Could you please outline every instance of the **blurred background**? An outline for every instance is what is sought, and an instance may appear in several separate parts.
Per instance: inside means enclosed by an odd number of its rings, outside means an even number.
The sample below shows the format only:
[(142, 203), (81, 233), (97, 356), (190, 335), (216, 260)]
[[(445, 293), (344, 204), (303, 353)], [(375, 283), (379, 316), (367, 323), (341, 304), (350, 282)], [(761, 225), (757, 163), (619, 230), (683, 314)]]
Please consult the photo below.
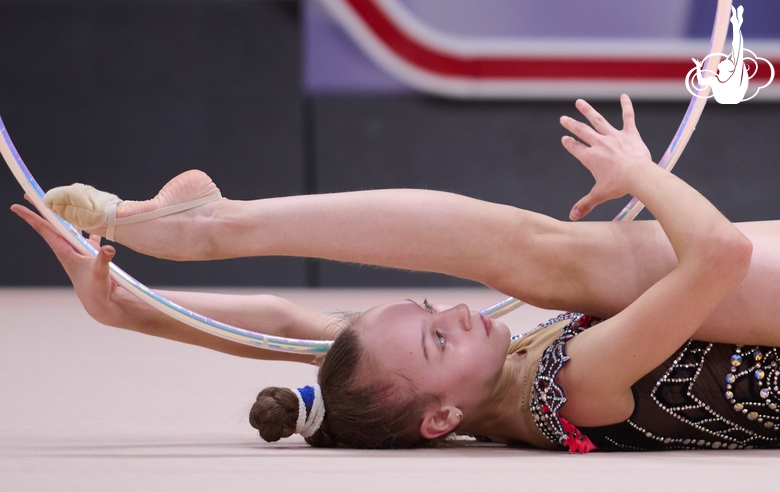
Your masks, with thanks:
[[(637, 124), (656, 160), (660, 158), (678, 127), (690, 98), (682, 82), (693, 58), (705, 57), (717, 0), (262, 0), (0, 0), (0, 114), (23, 159), (44, 189), (79, 181), (133, 200), (151, 198), (167, 180), (186, 169), (199, 168), (210, 174), (227, 198), (238, 199), (395, 187), (438, 189), (517, 206), (565, 219), (572, 204), (591, 188), (591, 175), (560, 147), (559, 115), (574, 113), (574, 99), (588, 96), (613, 124), (619, 124), (618, 94), (625, 91), (636, 99)], [(675, 172), (705, 194), (733, 221), (780, 219), (780, 93), (775, 82), (752, 101), (731, 107), (710, 102)], [(454, 286), (468, 283), (438, 275), (404, 272), (305, 259), (259, 258), (200, 263), (178, 263), (143, 257), (121, 247), (116, 263), (148, 285), (323, 287), (372, 286)], [(0, 286), (65, 285), (69, 282), (46, 245), (7, 208), (21, 199), (21, 190), (9, 171), (0, 171), (0, 225), (5, 233), (0, 248)], [(735, 0), (745, 6), (745, 46), (780, 65), (780, 3), (773, 0)], [(589, 220), (610, 220), (624, 204), (625, 200), (599, 208)]]

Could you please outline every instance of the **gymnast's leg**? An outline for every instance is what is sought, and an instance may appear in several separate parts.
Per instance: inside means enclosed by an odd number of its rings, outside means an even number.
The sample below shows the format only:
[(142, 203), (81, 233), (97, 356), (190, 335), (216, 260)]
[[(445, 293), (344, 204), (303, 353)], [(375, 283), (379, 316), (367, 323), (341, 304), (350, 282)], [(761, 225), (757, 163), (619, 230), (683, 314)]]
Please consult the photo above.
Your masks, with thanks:
[[(223, 199), (197, 208), (146, 222), (116, 227), (116, 240), (142, 253), (178, 260), (192, 260), (271, 255), (314, 257), (406, 269), (437, 272), (479, 281), (502, 292), (541, 307), (586, 312), (607, 318), (623, 309), (676, 266), (676, 260), (667, 238), (656, 221), (564, 223), (540, 214), (447, 193), (424, 190), (378, 190), (372, 191), (237, 201)], [(780, 222), (762, 222), (737, 225), (754, 243), (753, 265), (747, 278), (726, 299), (696, 336), (706, 340), (780, 345), (780, 331), (772, 328), (780, 316)], [(160, 207), (162, 199), (145, 202), (123, 202), (117, 216)], [(197, 189), (212, 182), (203, 175), (177, 189)], [(159, 194), (170, 204), (181, 200), (171, 191)]]
[[(197, 260), (270, 255), (313, 257), (406, 269), (437, 272), (475, 280), (491, 285), (508, 270), (520, 280), (537, 274), (555, 241), (560, 222), (539, 214), (447, 193), (424, 190), (377, 190), (359, 192), (274, 198), (252, 201), (235, 201), (223, 199), (179, 213), (144, 222), (117, 226), (114, 237), (117, 241), (142, 253), (164, 258), (180, 260)], [(172, 180), (155, 199), (145, 202), (122, 202), (117, 208), (118, 218), (186, 201), (193, 194), (186, 191), (205, 187), (211, 183), (205, 174), (189, 172)], [(100, 204), (107, 201), (98, 196), (88, 200), (65, 194), (62, 203)], [(67, 220), (74, 221), (80, 213), (70, 214), (66, 206), (61, 212), (57, 203), (50, 206)], [(103, 234), (106, 227), (92, 228), (86, 223), (75, 223), (91, 233)], [(537, 284), (539, 279), (530, 278), (521, 285)], [(188, 182), (178, 185), (177, 180), (199, 181), (197, 185)]]

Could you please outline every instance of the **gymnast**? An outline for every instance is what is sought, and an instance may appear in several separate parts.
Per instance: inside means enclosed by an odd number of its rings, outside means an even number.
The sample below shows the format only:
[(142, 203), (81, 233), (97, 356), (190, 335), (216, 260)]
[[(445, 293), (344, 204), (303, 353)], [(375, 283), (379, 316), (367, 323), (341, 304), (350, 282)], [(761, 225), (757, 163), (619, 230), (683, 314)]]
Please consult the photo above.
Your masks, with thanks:
[[(99, 244), (102, 235), (143, 253), (177, 261), (272, 255), (301, 256), (447, 274), (473, 280), (540, 307), (570, 311), (515, 339), (507, 326), (460, 305), (448, 306), (403, 300), (340, 319), (315, 313), (273, 296), (234, 296), (164, 291), (171, 300), (225, 322), (260, 332), (296, 338), (336, 340), (320, 364), (317, 384), (298, 389), (266, 388), (259, 394), (250, 414), (250, 422), (268, 442), (300, 432), (311, 445), (368, 448), (398, 448), (434, 445), (455, 434), (485, 437), (497, 442), (573, 451), (610, 450), (718, 449), (776, 447), (780, 443), (779, 330), (774, 326), (780, 315), (780, 222), (731, 223), (695, 189), (654, 164), (637, 130), (630, 98), (621, 96), (623, 130), (615, 129), (583, 99), (575, 103), (590, 125), (564, 115), (560, 124), (576, 137), (564, 136), (561, 144), (595, 176), (595, 187), (572, 207), (570, 223), (515, 208), (429, 190), (382, 190), (244, 201), (226, 200), (206, 175), (194, 170), (175, 177), (153, 200), (133, 203), (79, 184), (49, 191), (45, 202), (62, 217), (86, 231), (99, 252), (96, 258), (78, 253), (44, 219), (18, 204), (11, 208), (41, 234), (61, 262), (87, 312), (100, 323), (193, 344), (238, 356), (312, 363), (315, 356), (272, 352), (201, 333), (155, 310), (111, 282), (108, 266), (116, 250)], [(620, 222), (576, 222), (599, 204), (628, 194), (642, 200), (658, 221)]]

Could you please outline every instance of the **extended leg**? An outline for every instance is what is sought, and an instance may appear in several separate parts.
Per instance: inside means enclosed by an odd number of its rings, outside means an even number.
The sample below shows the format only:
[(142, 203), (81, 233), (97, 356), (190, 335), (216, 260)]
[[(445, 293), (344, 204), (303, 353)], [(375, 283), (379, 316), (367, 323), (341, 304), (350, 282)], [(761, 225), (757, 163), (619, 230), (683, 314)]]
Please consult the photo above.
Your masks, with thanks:
[[(540, 294), (542, 306), (554, 309), (581, 311), (604, 317), (610, 317), (623, 309), (676, 266), (676, 258), (658, 223), (654, 221), (639, 221), (630, 223), (586, 223), (566, 225), (568, 241), (560, 249), (569, 253), (559, 254), (561, 271), (571, 272), (567, 283), (560, 278), (557, 290), (548, 290)], [(780, 329), (776, 328), (780, 315), (780, 221), (764, 221), (735, 224), (753, 243), (753, 256), (749, 274), (719, 305), (710, 317), (696, 333), (694, 338), (715, 342), (754, 344), (780, 346)]]
[[(509, 256), (514, 267), (512, 275), (521, 279), (534, 275), (548, 244), (559, 239), (556, 235), (560, 222), (538, 214), (448, 193), (423, 190), (377, 190), (360, 192), (275, 198), (245, 202), (222, 199), (191, 210), (145, 222), (118, 226), (115, 235), (117, 241), (145, 254), (177, 260), (200, 260), (249, 256), (265, 256), (274, 255), (312, 257), (414, 270), (432, 271), (471, 279), (492, 285), (508, 273)], [(132, 208), (146, 210), (161, 206), (155, 201), (119, 203), (117, 216), (122, 218), (133, 213)], [(93, 233), (101, 234), (104, 230), (78, 224)], [(523, 285), (534, 285), (537, 279), (530, 278)], [(517, 251), (522, 251), (521, 262), (516, 261)], [(165, 187), (183, 189), (172, 185), (184, 174)]]
[[(587, 312), (607, 318), (620, 311), (676, 266), (676, 259), (665, 235), (656, 221), (564, 223), (539, 214), (446, 193), (421, 190), (381, 190), (361, 192), (276, 198), (245, 202), (223, 199), (192, 210), (146, 222), (117, 227), (116, 240), (140, 252), (164, 258), (190, 260), (273, 255), (313, 257), (407, 269), (438, 272), (472, 279), (540, 307)], [(723, 302), (696, 336), (714, 341), (780, 345), (780, 330), (773, 329), (780, 312), (780, 222), (762, 222), (737, 225), (754, 243), (753, 265), (747, 278)]]

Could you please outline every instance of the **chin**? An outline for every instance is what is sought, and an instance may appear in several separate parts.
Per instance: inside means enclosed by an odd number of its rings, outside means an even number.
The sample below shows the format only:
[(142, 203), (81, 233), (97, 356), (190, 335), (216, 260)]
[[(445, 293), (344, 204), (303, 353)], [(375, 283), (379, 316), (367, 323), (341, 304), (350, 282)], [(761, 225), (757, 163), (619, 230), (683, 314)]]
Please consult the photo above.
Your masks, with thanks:
[(502, 338), (506, 338), (507, 342), (508, 343), (512, 336), (511, 331), (508, 326), (504, 323), (498, 320), (493, 320), (494, 331), (496, 336), (500, 336)]
[(512, 333), (506, 324), (502, 322), (497, 322), (494, 319), (493, 331), (490, 338), (494, 338), (493, 343), (499, 346), (502, 357), (506, 357), (509, 346), (511, 342)]

